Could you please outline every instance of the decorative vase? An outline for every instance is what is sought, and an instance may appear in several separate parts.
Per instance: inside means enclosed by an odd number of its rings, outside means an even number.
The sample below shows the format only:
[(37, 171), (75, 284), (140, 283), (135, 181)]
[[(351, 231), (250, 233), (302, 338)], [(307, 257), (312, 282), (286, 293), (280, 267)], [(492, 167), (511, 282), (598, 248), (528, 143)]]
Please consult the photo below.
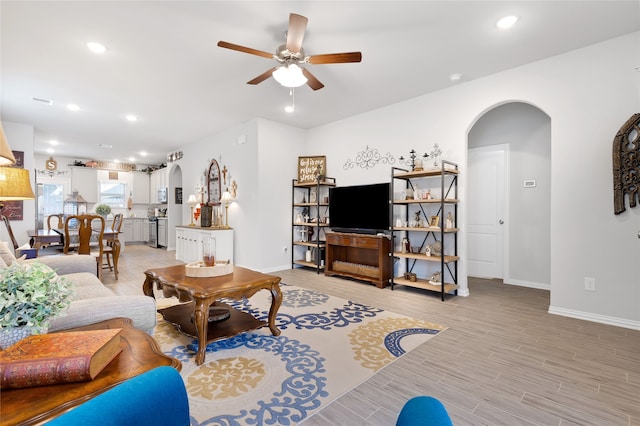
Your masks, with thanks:
[(47, 332), (47, 330), (42, 330), (41, 332), (37, 332), (34, 327), (26, 326), (19, 326), (21, 327), (6, 328), (0, 329), (0, 348), (5, 349), (23, 339), (33, 334), (42, 334)]

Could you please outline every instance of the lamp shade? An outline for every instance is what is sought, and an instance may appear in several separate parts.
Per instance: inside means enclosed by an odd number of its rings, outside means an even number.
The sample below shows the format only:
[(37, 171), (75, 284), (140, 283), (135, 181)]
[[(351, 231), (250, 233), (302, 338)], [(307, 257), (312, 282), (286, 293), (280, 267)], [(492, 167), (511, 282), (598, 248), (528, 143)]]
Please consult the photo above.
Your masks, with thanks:
[(0, 167), (0, 201), (8, 201), (34, 199), (35, 197), (31, 185), (29, 175), (29, 171), (25, 169), (10, 167)]
[(229, 203), (234, 200), (231, 194), (228, 190), (225, 190), (222, 195), (220, 201), (224, 203)]
[(272, 74), (275, 80), (283, 86), (286, 87), (298, 87), (303, 85), (307, 82), (307, 78), (304, 75), (301, 68), (295, 64), (288, 64), (290, 65), (281, 66), (276, 69)]
[(13, 154), (11, 149), (8, 144), (5, 134), (2, 127), (2, 125), (0, 122), (0, 166), (12, 165), (16, 163), (16, 160)]
[(194, 194), (190, 194), (188, 198), (188, 203), (191, 204), (197, 204), (198, 202), (195, 195)]

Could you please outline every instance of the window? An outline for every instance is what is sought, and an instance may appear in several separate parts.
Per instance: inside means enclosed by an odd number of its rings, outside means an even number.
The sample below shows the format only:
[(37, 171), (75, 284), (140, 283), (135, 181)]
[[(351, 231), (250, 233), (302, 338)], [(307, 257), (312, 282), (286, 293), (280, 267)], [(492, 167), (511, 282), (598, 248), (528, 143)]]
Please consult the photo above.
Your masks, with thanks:
[(108, 205), (113, 208), (124, 208), (125, 204), (126, 184), (117, 182), (100, 182), (100, 203)]

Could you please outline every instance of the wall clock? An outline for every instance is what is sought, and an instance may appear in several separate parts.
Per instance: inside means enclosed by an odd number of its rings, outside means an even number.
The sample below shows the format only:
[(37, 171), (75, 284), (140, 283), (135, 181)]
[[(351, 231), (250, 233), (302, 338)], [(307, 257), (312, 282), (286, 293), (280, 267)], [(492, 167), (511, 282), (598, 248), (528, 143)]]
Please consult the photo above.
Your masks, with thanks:
[(208, 204), (211, 205), (220, 205), (221, 191), (220, 167), (217, 161), (214, 158), (211, 162), (207, 172), (207, 182)]
[(57, 168), (57, 163), (51, 156), (49, 159), (45, 161), (45, 166), (46, 170), (55, 171)]

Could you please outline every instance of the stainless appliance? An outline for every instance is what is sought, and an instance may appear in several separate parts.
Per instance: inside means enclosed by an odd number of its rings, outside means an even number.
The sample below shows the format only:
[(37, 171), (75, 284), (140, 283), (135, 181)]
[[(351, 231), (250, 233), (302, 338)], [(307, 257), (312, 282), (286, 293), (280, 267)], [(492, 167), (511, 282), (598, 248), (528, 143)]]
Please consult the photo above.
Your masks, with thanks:
[(148, 217), (149, 229), (149, 238), (148, 245), (151, 247), (157, 248), (159, 247), (158, 242), (158, 221), (156, 217)]
[(166, 204), (168, 201), (167, 202), (168, 196), (168, 189), (165, 187), (161, 188), (159, 188), (157, 194), (157, 202), (162, 204)]

